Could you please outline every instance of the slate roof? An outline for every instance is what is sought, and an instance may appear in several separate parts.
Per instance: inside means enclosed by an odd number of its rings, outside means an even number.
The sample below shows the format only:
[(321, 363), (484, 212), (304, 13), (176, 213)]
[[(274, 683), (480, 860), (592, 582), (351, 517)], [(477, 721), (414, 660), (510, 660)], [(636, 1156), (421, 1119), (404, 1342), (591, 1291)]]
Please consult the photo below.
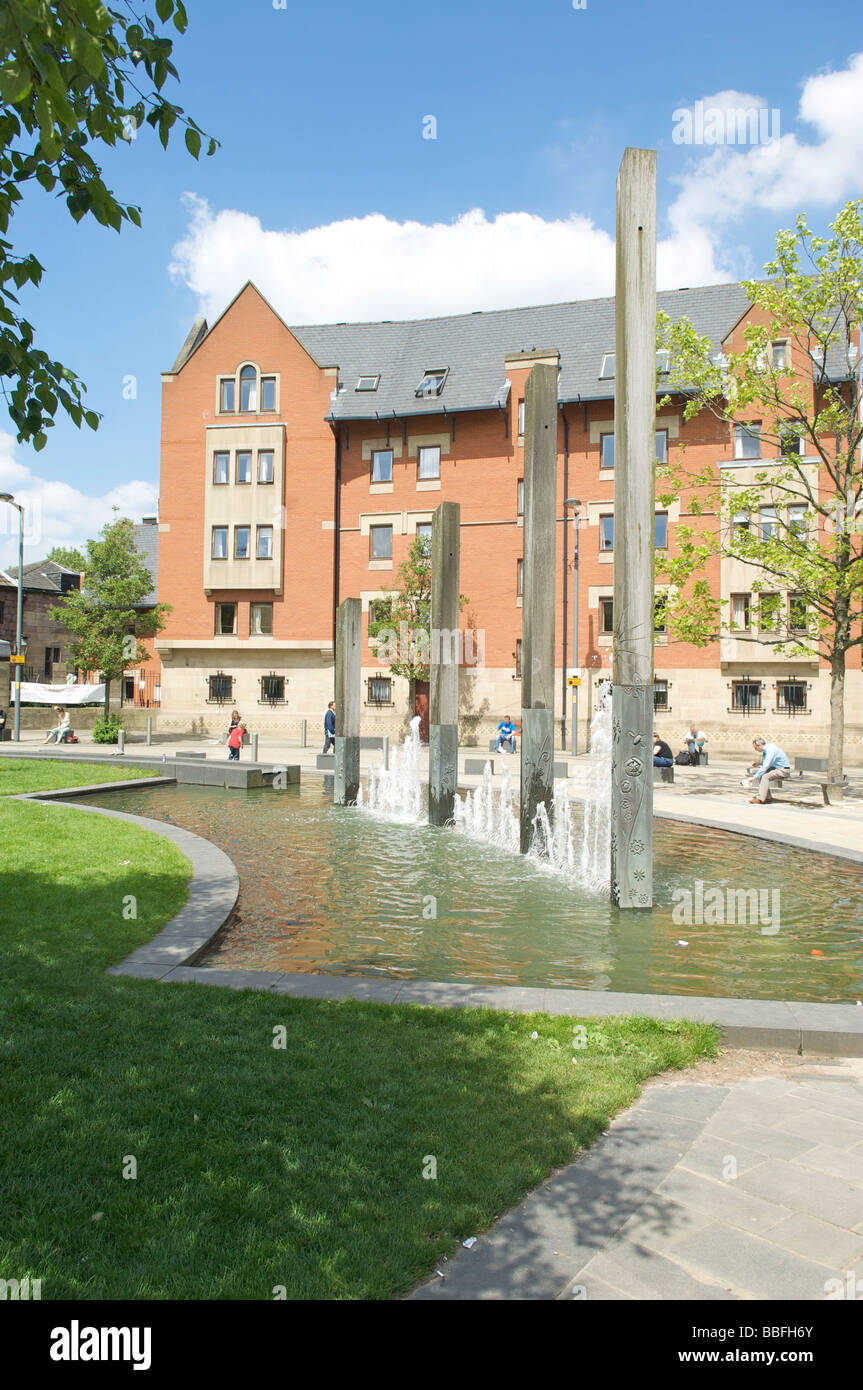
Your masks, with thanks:
[[(615, 299), (611, 297), (561, 304), (410, 321), (291, 327), (291, 332), (321, 366), (338, 366), (340, 390), (331, 408), (334, 420), (362, 420), (499, 408), (508, 399), (504, 358), (526, 351), (557, 350), (560, 354), (559, 399), (565, 402), (614, 398), (614, 379), (600, 380), (603, 356), (615, 348)], [(708, 335), (716, 350), (750, 302), (738, 284), (661, 292), (656, 300), (673, 321), (689, 316), (699, 334)], [(435, 368), (449, 368), (442, 395), (418, 398), (415, 393), (424, 373)], [(378, 375), (381, 379), (376, 392), (356, 392), (360, 375)]]
[(152, 577), (152, 588), (150, 592), (141, 602), (140, 607), (154, 607), (157, 601), (158, 561), (158, 525), (153, 523), (144, 523), (133, 526), (136, 547), (140, 553)]
[[(51, 560), (46, 560), (25, 564), (23, 568), (25, 589), (59, 595), (62, 591), (62, 576), (77, 573)], [(17, 586), (18, 577), (17, 566), (8, 570), (8, 575)]]

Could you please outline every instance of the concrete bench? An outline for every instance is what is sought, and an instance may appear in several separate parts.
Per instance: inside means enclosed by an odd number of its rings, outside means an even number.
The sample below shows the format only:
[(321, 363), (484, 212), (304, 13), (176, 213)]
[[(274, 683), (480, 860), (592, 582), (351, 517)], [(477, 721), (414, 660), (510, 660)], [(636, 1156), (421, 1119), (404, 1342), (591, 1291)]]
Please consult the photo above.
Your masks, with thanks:
[[(496, 748), (497, 738), (495, 737), (489, 740), (488, 744), (489, 752), (495, 752)], [(514, 736), (516, 743), (516, 751), (518, 751), (518, 741), (519, 735), (517, 732)], [(508, 746), (506, 749), (501, 751), (509, 752)]]
[(190, 751), (183, 751), (181, 752), (175, 752), (174, 756), (175, 760), (187, 760), (185, 759), (195, 760), (206, 759), (207, 755), (206, 752)]
[(653, 766), (653, 781), (654, 785), (661, 784), (674, 784), (674, 767)]
[(318, 754), (316, 758), (316, 769), (326, 771), (334, 771), (335, 765), (335, 758), (333, 753), (326, 754)]
[(383, 750), (384, 744), (384, 738), (381, 736), (360, 736), (359, 746), (361, 750)]
[(569, 779), (569, 767), (567, 762), (559, 761), (555, 761), (553, 765), (553, 777), (556, 779)]
[(465, 774), (474, 775), (483, 775), (486, 764), (490, 764), (492, 775), (495, 770), (494, 760), (490, 758), (486, 759), (468, 759), (465, 760), (464, 768)]
[[(789, 771), (785, 777), (773, 780), (771, 792), (781, 791), (785, 794), (801, 791), (805, 794), (816, 786), (820, 789), (824, 805), (830, 805), (829, 791), (830, 783), (820, 774), (826, 772), (827, 759), (795, 758), (795, 770), (793, 774)], [(846, 787), (848, 783), (847, 774), (843, 774), (841, 786)], [(800, 764), (814, 765), (810, 769), (804, 768)], [(753, 794), (758, 790), (755, 786)]]

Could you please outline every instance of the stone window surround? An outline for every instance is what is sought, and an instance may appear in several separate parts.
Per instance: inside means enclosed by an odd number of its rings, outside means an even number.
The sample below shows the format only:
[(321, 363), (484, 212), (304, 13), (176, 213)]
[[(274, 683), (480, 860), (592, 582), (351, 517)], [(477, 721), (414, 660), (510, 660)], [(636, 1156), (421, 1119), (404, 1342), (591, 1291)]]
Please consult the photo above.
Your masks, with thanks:
[[(280, 408), (280, 373), (274, 371), (262, 370), (258, 363), (250, 359), (244, 359), (237, 366), (234, 372), (221, 372), (217, 374), (215, 394), (215, 418), (227, 416), (240, 416), (247, 418), (263, 416), (268, 421), (278, 415)], [(253, 411), (241, 411), (240, 406), (240, 374), (243, 369), (250, 366), (255, 369), (257, 376), (257, 389), (259, 401), (261, 394), (261, 377), (275, 378), (275, 404), (273, 411), (263, 411), (259, 408)], [(233, 378), (235, 395), (235, 409), (231, 411), (221, 411), (221, 382)]]
[[(602, 434), (614, 434), (614, 418), (608, 419), (591, 421), (589, 427), (589, 441), (591, 445), (600, 446)], [(657, 416), (655, 422), (655, 431), (667, 430), (669, 441), (678, 439), (680, 431), (680, 418), (678, 414)], [(607, 469), (603, 472), (611, 473), (613, 469)]]

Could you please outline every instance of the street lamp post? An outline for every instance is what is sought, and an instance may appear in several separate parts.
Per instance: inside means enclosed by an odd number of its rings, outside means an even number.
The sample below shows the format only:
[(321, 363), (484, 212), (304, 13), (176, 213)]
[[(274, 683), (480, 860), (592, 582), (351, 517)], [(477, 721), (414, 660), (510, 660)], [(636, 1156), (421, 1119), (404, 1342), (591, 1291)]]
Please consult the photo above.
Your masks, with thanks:
[[(566, 508), (572, 508), (574, 528), (573, 641), (573, 666), (577, 671), (579, 659), (578, 633), (579, 567), (579, 535), (578, 537), (580, 498), (566, 498), (564, 504)], [(574, 756), (578, 753), (578, 686), (572, 688), (574, 694), (571, 728), (571, 751)]]
[[(24, 507), (16, 502), (11, 494), (0, 492), (0, 500), (16, 508), (19, 512), (19, 540), (16, 651), (16, 657), (21, 657), (23, 648), (23, 584)], [(15, 664), (15, 699), (13, 739), (20, 742), (20, 697), (21, 663), (19, 659)]]

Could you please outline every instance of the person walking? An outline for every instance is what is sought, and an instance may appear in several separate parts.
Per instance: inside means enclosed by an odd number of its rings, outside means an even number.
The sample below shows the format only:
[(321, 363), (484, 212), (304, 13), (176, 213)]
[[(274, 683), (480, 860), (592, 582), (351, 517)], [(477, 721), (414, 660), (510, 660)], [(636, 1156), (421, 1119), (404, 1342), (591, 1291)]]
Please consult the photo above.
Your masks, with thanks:
[(791, 767), (789, 759), (780, 746), (774, 743), (767, 743), (761, 736), (753, 739), (753, 747), (761, 759), (760, 763), (751, 765), (746, 776), (741, 783), (747, 790), (756, 787), (758, 794), (750, 799), (751, 804), (763, 804), (772, 801), (771, 788), (773, 782), (781, 780), (790, 773)]
[(335, 720), (335, 701), (330, 701), (324, 717), (324, 741), (323, 754), (327, 754), (330, 748), (334, 746), (336, 725)]
[(228, 736), (228, 756), (229, 760), (240, 760), (240, 750), (243, 743), (246, 730), (246, 725), (241, 721), (237, 724), (232, 726)]

